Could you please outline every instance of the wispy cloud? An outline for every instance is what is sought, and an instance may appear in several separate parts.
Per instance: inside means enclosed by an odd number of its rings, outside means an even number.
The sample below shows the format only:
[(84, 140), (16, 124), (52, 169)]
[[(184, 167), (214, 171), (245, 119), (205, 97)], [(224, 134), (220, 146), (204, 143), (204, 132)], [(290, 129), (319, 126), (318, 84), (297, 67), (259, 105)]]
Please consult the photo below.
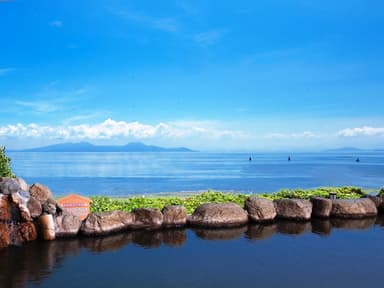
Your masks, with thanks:
[(17, 106), (21, 106), (21, 107), (33, 110), (34, 112), (43, 113), (48, 113), (57, 111), (59, 109), (58, 105), (55, 104), (51, 102), (43, 101), (15, 101), (15, 103)]
[(76, 140), (100, 140), (120, 138), (135, 139), (163, 138), (170, 139), (176, 138), (197, 137), (204, 136), (216, 139), (230, 137), (239, 137), (244, 136), (242, 132), (236, 131), (218, 129), (208, 122), (188, 122), (160, 123), (153, 125), (136, 122), (117, 121), (110, 118), (102, 122), (92, 125), (88, 124), (84, 124), (65, 126), (44, 126), (32, 123), (30, 124), (19, 124), (0, 126), (0, 137), (41, 137), (53, 139)]
[(54, 81), (49, 83), (41, 90), (33, 94), (29, 99), (25, 100), (8, 100), (8, 102), (11, 102), (14, 106), (24, 110), (28, 109), (28, 112), (37, 113), (49, 113), (56, 112), (60, 110), (64, 110), (70, 104), (76, 103), (80, 100), (84, 100), (84, 96), (88, 93), (90, 87), (86, 86), (81, 86), (77, 88), (73, 89), (59, 89), (57, 86), (58, 82)]
[(338, 136), (348, 137), (365, 136), (384, 136), (384, 128), (378, 127), (363, 126), (363, 127), (352, 128), (348, 128), (341, 130), (338, 132)]
[(283, 139), (296, 138), (294, 139), (301, 138), (313, 138), (318, 137), (318, 135), (311, 131), (303, 131), (305, 132), (293, 133), (272, 133), (265, 136), (265, 138), (272, 138)]
[(170, 33), (175, 33), (180, 30), (180, 26), (177, 20), (173, 18), (169, 17), (155, 17), (138, 13), (134, 11), (128, 10), (118, 9), (120, 10), (112, 9), (108, 9), (111, 13), (129, 21), (135, 22), (142, 25), (149, 27), (153, 29), (159, 30)]
[(209, 30), (211, 31), (200, 32), (202, 33), (195, 34), (194, 39), (195, 41), (199, 46), (206, 47), (216, 44), (220, 39), (224, 36), (225, 32), (224, 30)]
[(0, 76), (6, 75), (7, 74), (15, 70), (12, 68), (0, 68)]
[(63, 26), (63, 22), (59, 20), (55, 20), (49, 23), (50, 25), (51, 26), (57, 28), (61, 28)]

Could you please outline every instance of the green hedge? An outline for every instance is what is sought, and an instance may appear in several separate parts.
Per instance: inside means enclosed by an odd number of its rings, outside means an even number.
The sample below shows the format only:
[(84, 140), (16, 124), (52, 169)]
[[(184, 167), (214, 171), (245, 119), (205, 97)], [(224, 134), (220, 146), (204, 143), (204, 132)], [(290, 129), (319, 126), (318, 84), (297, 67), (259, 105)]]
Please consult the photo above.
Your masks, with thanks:
[[(209, 191), (191, 196), (187, 197), (179, 196), (152, 196), (148, 197), (140, 196), (136, 196), (125, 199), (114, 199), (109, 197), (101, 196), (92, 197), (91, 212), (100, 212), (117, 210), (121, 210), (129, 212), (136, 208), (156, 208), (161, 209), (166, 206), (171, 205), (182, 205), (186, 208), (188, 213), (191, 214), (200, 205), (206, 203), (223, 203), (232, 202), (244, 206), (245, 201), (251, 194), (226, 193), (217, 191)], [(346, 199), (351, 198), (359, 198), (363, 195), (367, 194), (367, 192), (355, 187), (321, 187), (323, 188), (305, 190), (301, 189), (289, 190), (281, 190), (275, 193), (269, 194), (254, 194), (253, 195), (270, 199), (292, 198), (309, 199), (314, 196), (328, 197), (329, 192), (335, 192), (338, 198)]]

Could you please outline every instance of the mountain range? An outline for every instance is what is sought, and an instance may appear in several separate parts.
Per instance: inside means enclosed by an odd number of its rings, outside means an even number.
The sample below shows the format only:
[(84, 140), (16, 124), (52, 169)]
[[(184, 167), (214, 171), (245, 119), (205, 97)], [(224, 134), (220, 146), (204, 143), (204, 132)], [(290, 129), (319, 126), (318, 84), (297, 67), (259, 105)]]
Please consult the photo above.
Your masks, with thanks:
[(182, 147), (170, 148), (166, 148), (157, 146), (149, 145), (139, 142), (134, 142), (119, 146), (107, 145), (94, 145), (90, 143), (86, 142), (81, 142), (77, 143), (67, 143), (57, 144), (41, 147), (19, 150), (17, 151), (28, 152), (195, 152), (188, 148)]

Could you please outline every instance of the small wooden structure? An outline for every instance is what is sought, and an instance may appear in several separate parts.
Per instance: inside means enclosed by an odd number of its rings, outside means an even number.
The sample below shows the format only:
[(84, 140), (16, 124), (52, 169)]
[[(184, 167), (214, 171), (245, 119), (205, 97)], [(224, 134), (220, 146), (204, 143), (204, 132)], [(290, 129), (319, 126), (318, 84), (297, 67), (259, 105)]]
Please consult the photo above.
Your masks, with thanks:
[(83, 220), (87, 217), (90, 212), (90, 205), (92, 201), (91, 199), (77, 194), (71, 194), (57, 200), (57, 201), (63, 208), (65, 210), (72, 214), (77, 216), (82, 220)]

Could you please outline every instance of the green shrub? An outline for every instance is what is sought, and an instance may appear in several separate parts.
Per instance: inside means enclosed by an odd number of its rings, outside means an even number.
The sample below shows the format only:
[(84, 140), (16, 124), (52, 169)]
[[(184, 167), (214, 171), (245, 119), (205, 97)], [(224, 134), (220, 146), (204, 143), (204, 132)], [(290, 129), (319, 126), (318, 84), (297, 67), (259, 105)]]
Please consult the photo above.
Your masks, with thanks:
[(10, 165), (11, 161), (12, 160), (8, 157), (6, 155), (4, 146), (0, 146), (0, 177), (14, 177), (16, 176), (12, 173)]
[[(235, 203), (243, 207), (247, 198), (252, 194), (231, 193), (227, 193), (209, 190), (209, 191), (187, 197), (179, 196), (172, 196), (168, 197), (164, 196), (151, 196), (147, 197), (141, 196), (136, 196), (124, 199), (115, 199), (103, 196), (92, 197), (91, 212), (100, 212), (117, 210), (121, 210), (129, 212), (136, 208), (156, 208), (161, 210), (164, 207), (170, 205), (183, 205), (187, 210), (187, 214), (192, 214), (195, 209), (202, 204), (207, 203), (226, 203), (230, 202)], [(285, 198), (290, 198), (309, 199), (314, 196), (328, 197), (330, 192), (336, 192), (337, 198), (348, 199), (359, 198), (367, 193), (361, 189), (356, 187), (323, 187), (315, 189), (309, 189), (281, 190), (275, 193), (267, 194), (254, 194), (255, 196), (267, 198), (271, 200)]]

